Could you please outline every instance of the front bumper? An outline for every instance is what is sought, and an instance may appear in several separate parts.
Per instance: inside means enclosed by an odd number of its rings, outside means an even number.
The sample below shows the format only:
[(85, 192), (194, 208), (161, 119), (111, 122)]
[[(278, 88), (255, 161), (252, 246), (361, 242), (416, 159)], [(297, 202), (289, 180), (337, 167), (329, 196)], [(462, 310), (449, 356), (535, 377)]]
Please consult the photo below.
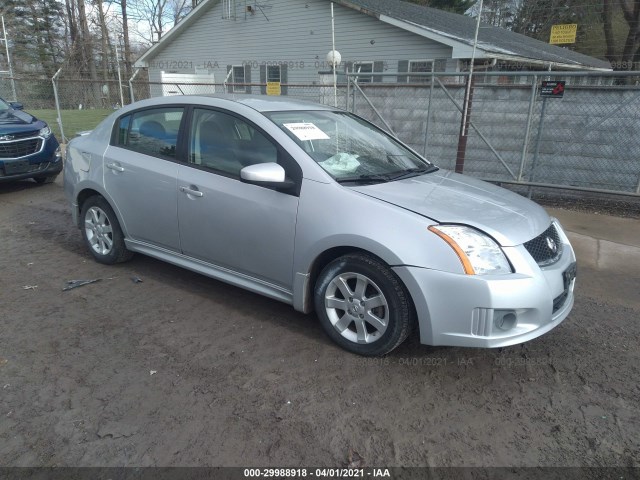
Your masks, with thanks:
[(517, 272), (507, 275), (480, 276), (459, 274), (409, 266), (393, 267), (408, 289), (414, 301), (418, 317), (421, 343), (431, 345), (496, 348), (526, 342), (547, 332), (562, 322), (569, 314), (573, 306), (575, 279), (565, 280), (564, 272), (575, 269), (575, 254), (565, 235), (561, 233), (564, 253), (555, 264), (544, 267), (538, 266), (523, 246), (502, 248)]

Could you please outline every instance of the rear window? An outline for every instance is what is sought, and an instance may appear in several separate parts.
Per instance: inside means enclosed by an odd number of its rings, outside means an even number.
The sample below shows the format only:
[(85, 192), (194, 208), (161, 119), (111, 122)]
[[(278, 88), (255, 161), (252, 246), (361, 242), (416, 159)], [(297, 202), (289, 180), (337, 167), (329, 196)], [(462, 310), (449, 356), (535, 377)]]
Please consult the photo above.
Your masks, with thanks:
[(137, 112), (119, 119), (117, 145), (148, 155), (175, 158), (178, 135), (180, 124), (185, 110), (181, 107), (150, 109)]

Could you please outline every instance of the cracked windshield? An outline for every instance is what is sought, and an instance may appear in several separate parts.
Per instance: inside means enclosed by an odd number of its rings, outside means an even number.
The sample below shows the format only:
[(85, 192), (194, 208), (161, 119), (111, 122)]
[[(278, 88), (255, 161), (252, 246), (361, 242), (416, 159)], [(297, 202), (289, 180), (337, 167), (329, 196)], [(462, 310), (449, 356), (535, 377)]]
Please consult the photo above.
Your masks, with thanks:
[(296, 142), (321, 166), (340, 183), (353, 182), (375, 183), (400, 179), (422, 174), (437, 170), (434, 166), (370, 124), (348, 113), (327, 111), (293, 111), (289, 112), (273, 112), (265, 114)]

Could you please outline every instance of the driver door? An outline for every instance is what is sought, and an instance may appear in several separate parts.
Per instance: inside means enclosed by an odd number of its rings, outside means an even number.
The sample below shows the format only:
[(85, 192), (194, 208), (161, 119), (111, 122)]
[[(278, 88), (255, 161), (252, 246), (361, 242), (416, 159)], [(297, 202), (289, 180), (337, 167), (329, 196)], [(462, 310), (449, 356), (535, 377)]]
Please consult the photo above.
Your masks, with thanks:
[(298, 198), (296, 194), (280, 192), (270, 188), (244, 183), (240, 179), (240, 170), (245, 166), (257, 163), (278, 162), (300, 183), (302, 174), (298, 166), (281, 148), (251, 124), (240, 117), (221, 111), (206, 109), (194, 109), (190, 128), (188, 164), (180, 166), (178, 172), (178, 215), (182, 250), (185, 255), (291, 290), (293, 281), (293, 259)]

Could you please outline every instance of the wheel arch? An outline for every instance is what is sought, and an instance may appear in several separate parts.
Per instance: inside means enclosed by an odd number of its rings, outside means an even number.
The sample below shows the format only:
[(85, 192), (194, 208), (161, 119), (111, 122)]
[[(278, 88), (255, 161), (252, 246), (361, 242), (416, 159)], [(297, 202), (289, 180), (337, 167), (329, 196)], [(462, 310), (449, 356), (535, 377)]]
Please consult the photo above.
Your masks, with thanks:
[(107, 202), (114, 212), (120, 227), (125, 237), (127, 236), (126, 227), (121, 216), (119, 211), (114, 203), (108, 195), (104, 192), (91, 186), (86, 187), (81, 189), (76, 196), (77, 212), (77, 224), (78, 228), (82, 228), (82, 223), (83, 221), (80, 214), (82, 211), (83, 205), (86, 201), (88, 199), (94, 196), (100, 196)]
[[(345, 255), (356, 253), (361, 253), (372, 257), (384, 264), (392, 270), (390, 263), (379, 255), (373, 252), (368, 249), (351, 245), (345, 245), (331, 247), (324, 250), (317, 255), (311, 263), (307, 273), (303, 275), (305, 280), (302, 295), (302, 306), (301, 310), (305, 313), (310, 313), (314, 311), (314, 298), (313, 298), (315, 286), (319, 275), (327, 265), (336, 259)], [(414, 302), (409, 289), (402, 279), (399, 276), (398, 279), (407, 291), (408, 297), (415, 316), (416, 310)]]
[(91, 188), (85, 188), (79, 192), (76, 198), (77, 202), (78, 216), (78, 227), (81, 228), (82, 222), (81, 216), (79, 214), (82, 210), (84, 204), (88, 198), (95, 196), (99, 196), (104, 197), (100, 192)]

